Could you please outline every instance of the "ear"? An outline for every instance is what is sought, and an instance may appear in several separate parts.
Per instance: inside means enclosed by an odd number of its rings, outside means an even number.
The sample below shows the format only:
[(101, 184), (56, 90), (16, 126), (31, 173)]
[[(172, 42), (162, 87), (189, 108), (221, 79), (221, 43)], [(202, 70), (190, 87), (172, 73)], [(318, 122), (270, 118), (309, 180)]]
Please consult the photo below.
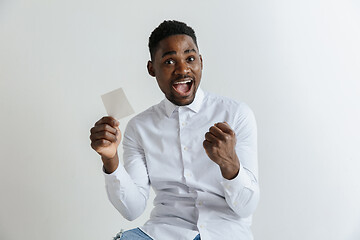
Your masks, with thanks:
[(202, 55), (199, 55), (201, 63), (201, 70), (203, 70), (203, 62)]
[(157, 76), (155, 74), (155, 72), (153, 67), (153, 63), (149, 60), (147, 64), (147, 67), (149, 75), (151, 75), (153, 77)]

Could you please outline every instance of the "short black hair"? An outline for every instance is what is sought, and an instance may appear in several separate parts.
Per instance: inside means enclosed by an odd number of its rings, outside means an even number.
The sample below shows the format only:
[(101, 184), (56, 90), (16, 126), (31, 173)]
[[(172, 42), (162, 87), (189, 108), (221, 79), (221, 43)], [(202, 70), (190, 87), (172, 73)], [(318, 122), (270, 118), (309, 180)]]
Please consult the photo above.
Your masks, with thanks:
[(157, 49), (159, 42), (164, 39), (170, 36), (175, 35), (184, 34), (190, 36), (193, 40), (197, 48), (198, 48), (195, 32), (191, 27), (182, 22), (181, 22), (174, 20), (164, 20), (158, 27), (154, 29), (149, 38), (149, 42), (148, 45), (150, 53), (151, 58), (152, 60)]

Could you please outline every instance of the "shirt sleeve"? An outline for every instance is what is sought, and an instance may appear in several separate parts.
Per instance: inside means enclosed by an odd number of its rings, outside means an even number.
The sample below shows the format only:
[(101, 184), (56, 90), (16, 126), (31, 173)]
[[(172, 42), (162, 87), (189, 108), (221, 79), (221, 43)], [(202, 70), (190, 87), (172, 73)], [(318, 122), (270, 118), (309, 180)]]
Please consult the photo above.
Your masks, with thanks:
[(226, 201), (232, 210), (240, 216), (243, 217), (248, 217), (254, 212), (258, 204), (259, 198), (258, 170), (257, 155), (257, 129), (254, 115), (250, 108), (243, 103), (240, 107), (240, 111), (237, 117), (234, 128), (237, 137), (236, 152), (240, 162), (240, 169), (238, 175), (232, 180), (223, 179), (222, 184), (224, 188), (225, 197)]
[(145, 156), (144, 152), (136, 138), (136, 133), (130, 121), (123, 136), (123, 146), (124, 152), (123, 156), (124, 166), (120, 163), (117, 169), (113, 173), (109, 174), (104, 173), (105, 179), (105, 184), (108, 197), (113, 206), (121, 213), (123, 217), (130, 221), (134, 220), (142, 214), (145, 209), (148, 197), (149, 197), (150, 181), (147, 172), (145, 161)]

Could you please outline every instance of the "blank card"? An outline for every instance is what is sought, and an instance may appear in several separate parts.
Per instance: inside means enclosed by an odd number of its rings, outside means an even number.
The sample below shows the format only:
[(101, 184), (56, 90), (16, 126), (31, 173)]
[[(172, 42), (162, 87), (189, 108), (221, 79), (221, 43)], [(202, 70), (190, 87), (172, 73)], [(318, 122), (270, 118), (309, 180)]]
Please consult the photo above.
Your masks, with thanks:
[(121, 88), (114, 90), (101, 96), (103, 103), (106, 109), (108, 115), (118, 120), (134, 113), (134, 111), (126, 97), (126, 96), (122, 88)]

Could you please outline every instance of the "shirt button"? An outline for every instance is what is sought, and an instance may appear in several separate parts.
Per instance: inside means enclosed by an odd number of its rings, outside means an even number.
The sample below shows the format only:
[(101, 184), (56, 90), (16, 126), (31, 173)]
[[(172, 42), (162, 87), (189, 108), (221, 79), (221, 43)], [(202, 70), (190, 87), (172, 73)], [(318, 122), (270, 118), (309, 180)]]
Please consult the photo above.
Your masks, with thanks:
[(183, 149), (185, 150), (183, 151), (187, 151), (189, 149), (185, 146)]
[(200, 227), (202, 230), (204, 227), (204, 225), (201, 224)]
[(186, 126), (186, 122), (182, 122), (182, 126)]
[(203, 204), (203, 201), (199, 201), (198, 204), (200, 206), (204, 205)]

